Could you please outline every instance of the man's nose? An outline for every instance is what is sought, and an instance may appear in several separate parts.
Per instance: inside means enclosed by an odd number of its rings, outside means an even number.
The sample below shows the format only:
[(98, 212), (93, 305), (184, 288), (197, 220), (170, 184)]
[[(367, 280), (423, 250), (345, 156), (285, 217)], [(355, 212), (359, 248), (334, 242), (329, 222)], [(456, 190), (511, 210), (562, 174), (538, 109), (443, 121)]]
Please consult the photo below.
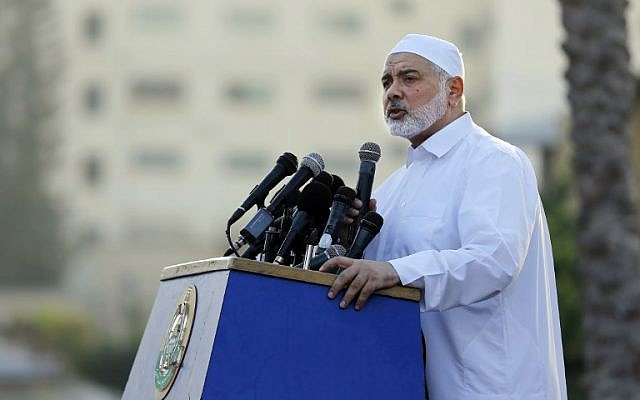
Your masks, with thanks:
[(397, 82), (392, 82), (386, 91), (386, 95), (387, 99), (391, 100), (396, 99), (400, 99), (403, 97), (403, 93), (400, 86)]

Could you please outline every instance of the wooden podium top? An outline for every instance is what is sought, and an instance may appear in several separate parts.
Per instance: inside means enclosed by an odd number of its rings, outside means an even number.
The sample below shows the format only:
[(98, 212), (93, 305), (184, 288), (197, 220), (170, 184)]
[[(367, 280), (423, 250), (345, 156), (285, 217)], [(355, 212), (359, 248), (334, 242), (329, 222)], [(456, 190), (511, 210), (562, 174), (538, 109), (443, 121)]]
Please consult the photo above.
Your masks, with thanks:
[[(190, 275), (200, 274), (220, 270), (236, 270), (305, 282), (323, 285), (328, 287), (332, 285), (337, 275), (317, 271), (307, 270), (241, 258), (229, 257), (221, 257), (189, 262), (166, 267), (162, 271), (160, 280), (168, 280)], [(416, 301), (420, 301), (420, 291), (415, 288), (398, 286), (377, 291), (376, 294), (408, 300)]]

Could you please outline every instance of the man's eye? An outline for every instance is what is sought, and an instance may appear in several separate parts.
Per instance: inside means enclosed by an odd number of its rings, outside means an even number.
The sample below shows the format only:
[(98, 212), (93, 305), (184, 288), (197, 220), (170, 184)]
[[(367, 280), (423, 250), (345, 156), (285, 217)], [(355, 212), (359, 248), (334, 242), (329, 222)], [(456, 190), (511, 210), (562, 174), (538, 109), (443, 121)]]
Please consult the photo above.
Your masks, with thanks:
[(405, 79), (406, 82), (411, 82), (416, 80), (416, 78), (412, 76), (406, 76)]

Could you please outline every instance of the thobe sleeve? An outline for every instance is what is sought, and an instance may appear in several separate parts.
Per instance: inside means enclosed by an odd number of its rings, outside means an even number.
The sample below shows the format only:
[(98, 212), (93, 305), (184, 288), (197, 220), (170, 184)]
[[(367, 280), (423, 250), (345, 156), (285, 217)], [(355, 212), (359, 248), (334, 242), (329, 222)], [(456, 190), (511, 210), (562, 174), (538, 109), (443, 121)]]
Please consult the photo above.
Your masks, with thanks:
[(462, 305), (468, 305), (488, 298), (495, 295), (507, 287), (517, 276), (525, 260), (533, 229), (538, 202), (537, 187), (532, 168), (524, 155), (519, 153), (496, 152), (469, 166), (457, 213), (457, 230), (460, 240), (460, 248), (444, 250), (426, 250), (390, 261), (400, 277), (402, 284), (424, 288), (423, 307), (427, 310), (443, 310)]

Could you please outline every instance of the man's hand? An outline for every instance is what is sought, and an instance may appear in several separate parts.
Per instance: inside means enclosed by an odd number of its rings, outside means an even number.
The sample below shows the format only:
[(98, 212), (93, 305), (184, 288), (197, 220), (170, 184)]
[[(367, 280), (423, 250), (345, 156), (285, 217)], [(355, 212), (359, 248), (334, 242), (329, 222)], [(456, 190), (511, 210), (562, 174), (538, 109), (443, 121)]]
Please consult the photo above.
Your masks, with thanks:
[[(345, 225), (349, 225), (353, 223), (355, 219), (360, 213), (363, 204), (361, 200), (357, 198), (353, 199), (352, 207), (348, 211), (346, 216), (344, 217), (344, 221)], [(369, 210), (372, 211), (376, 211), (376, 206), (377, 204), (375, 199), (370, 199), (370, 203)]]
[(323, 272), (334, 269), (336, 267), (343, 269), (342, 273), (340, 273), (329, 290), (328, 297), (332, 299), (344, 288), (348, 287), (340, 303), (340, 308), (344, 309), (348, 307), (352, 300), (358, 295), (355, 305), (355, 309), (360, 310), (374, 291), (391, 287), (397, 285), (400, 281), (399, 277), (392, 265), (387, 262), (356, 259), (344, 257), (336, 257), (327, 261), (321, 266), (319, 271)]

